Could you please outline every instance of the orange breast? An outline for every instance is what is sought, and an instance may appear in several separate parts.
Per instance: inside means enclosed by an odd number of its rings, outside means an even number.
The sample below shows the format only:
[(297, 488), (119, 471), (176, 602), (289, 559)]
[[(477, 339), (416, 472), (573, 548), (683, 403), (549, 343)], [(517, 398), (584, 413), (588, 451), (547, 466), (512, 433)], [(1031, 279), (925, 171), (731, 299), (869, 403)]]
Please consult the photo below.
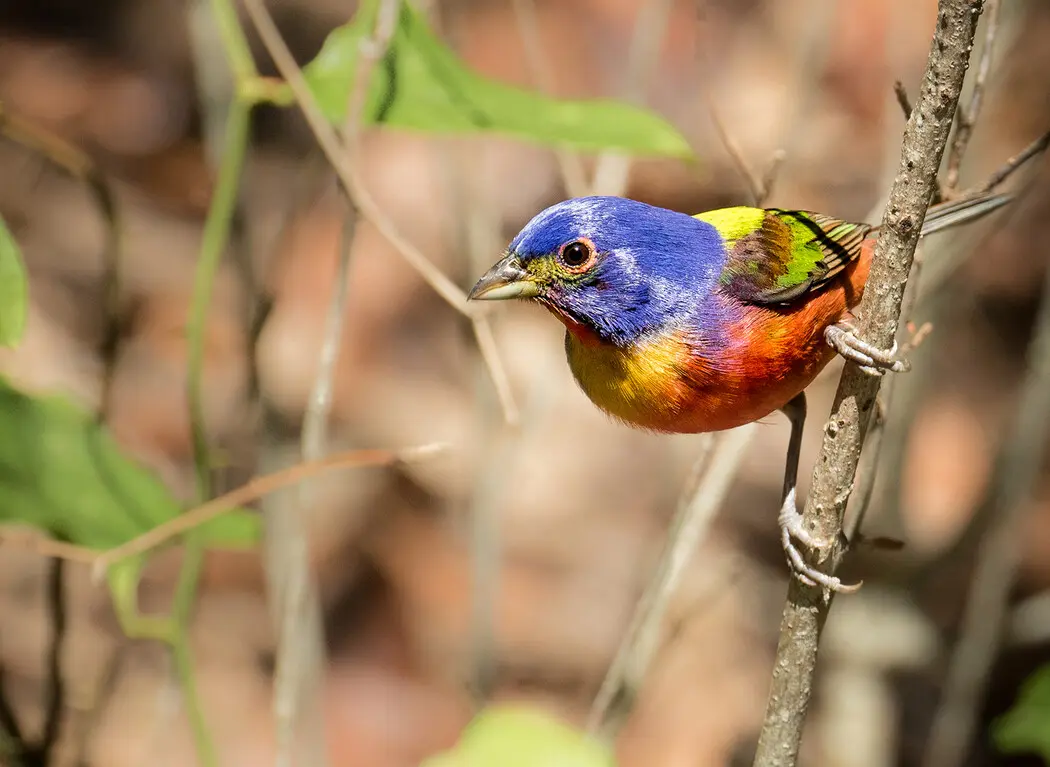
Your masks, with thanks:
[(870, 268), (873, 240), (865, 242), (859, 258), (831, 285), (785, 308), (735, 304), (735, 299), (721, 296), (717, 299), (730, 303), (725, 315), (736, 317), (721, 329), (728, 342), (714, 361), (691, 349), (681, 336), (670, 336), (635, 349), (618, 349), (575, 334), (570, 327), (565, 340), (570, 367), (587, 396), (598, 406), (619, 419), (643, 428), (672, 433), (694, 433), (725, 430), (758, 420), (780, 408), (808, 386), (836, 354), (824, 341), (824, 329), (844, 318), (860, 301)]
[(824, 340), (824, 329), (844, 318), (859, 304), (870, 269), (874, 239), (865, 242), (859, 258), (843, 271), (834, 284), (789, 307), (773, 308), (749, 305), (727, 329), (728, 338), (732, 339), (726, 366), (728, 372), (709, 385), (696, 390), (690, 407), (681, 414), (673, 431), (689, 433), (733, 428), (762, 418), (776, 411), (805, 389), (836, 355)]

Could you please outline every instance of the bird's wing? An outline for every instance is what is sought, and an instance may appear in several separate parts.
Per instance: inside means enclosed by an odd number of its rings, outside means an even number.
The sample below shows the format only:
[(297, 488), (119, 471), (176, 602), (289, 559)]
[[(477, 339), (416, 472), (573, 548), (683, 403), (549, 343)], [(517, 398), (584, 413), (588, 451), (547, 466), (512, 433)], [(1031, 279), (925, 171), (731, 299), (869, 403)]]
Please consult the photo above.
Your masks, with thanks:
[(787, 304), (825, 285), (860, 255), (862, 243), (872, 226), (847, 222), (826, 215), (804, 211), (735, 207), (706, 212), (695, 217), (713, 225), (726, 241), (727, 261), (721, 276), (722, 290), (742, 301), (761, 304)]

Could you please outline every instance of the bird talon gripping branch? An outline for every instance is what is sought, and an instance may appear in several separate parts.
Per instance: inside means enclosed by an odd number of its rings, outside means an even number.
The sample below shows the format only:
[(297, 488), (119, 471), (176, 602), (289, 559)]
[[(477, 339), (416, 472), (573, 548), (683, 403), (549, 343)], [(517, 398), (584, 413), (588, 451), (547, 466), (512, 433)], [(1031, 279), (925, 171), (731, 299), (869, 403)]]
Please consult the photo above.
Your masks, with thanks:
[[(805, 409), (804, 390), (838, 351), (873, 372), (906, 369), (907, 363), (857, 338), (848, 323), (851, 311), (860, 300), (873, 255), (876, 227), (806, 211), (744, 207), (720, 209), (692, 216), (623, 198), (598, 196), (569, 199), (540, 212), (513, 239), (504, 255), (472, 288), (470, 299), (528, 299), (547, 307), (565, 326), (568, 364), (580, 387), (596, 406), (632, 426), (670, 433), (695, 433), (725, 430), (758, 420), (780, 409), (792, 424), (784, 484), (781, 532), (786, 557), (801, 580), (831, 591), (854, 590), (807, 564), (795, 544), (810, 542), (793, 502)], [(1009, 197), (988, 195), (929, 209), (922, 233), (971, 220), (999, 208)]]
[(898, 346), (896, 340), (890, 350), (884, 350), (859, 338), (852, 324), (844, 320), (827, 327), (824, 332), (825, 341), (843, 357), (857, 363), (863, 371), (871, 375), (880, 376), (887, 371), (902, 373), (910, 370), (910, 362), (897, 357)]
[(820, 587), (829, 592), (851, 593), (859, 589), (861, 584), (845, 584), (838, 578), (827, 574), (807, 563), (796, 542), (811, 549), (823, 548), (825, 544), (816, 538), (804, 528), (802, 515), (797, 511), (794, 488), (790, 488), (784, 500), (778, 519), (781, 536), (781, 544), (792, 572), (803, 583), (812, 587)]

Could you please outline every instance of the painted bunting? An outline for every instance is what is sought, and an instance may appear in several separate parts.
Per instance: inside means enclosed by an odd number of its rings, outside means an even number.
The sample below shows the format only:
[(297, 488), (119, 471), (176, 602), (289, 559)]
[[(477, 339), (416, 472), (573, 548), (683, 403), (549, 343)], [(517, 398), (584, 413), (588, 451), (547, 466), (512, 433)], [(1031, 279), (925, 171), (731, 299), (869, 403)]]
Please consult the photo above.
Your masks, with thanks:
[[(513, 239), (503, 257), (473, 286), (469, 299), (528, 299), (541, 304), (566, 325), (565, 350), (574, 377), (594, 405), (629, 425), (659, 432), (694, 433), (731, 429), (781, 410), (791, 423), (779, 525), (788, 563), (804, 582), (843, 591), (841, 582), (807, 564), (796, 544), (813, 545), (796, 508), (795, 489), (806, 407), (804, 390), (837, 353), (855, 361), (871, 374), (908, 369), (894, 349), (881, 350), (856, 337), (850, 311), (859, 304), (869, 271), (877, 227), (808, 211), (733, 207), (690, 215), (619, 197), (595, 196), (566, 200), (538, 213)], [(1009, 201), (1008, 195), (986, 195), (931, 207), (921, 229), (924, 235), (983, 216)]]

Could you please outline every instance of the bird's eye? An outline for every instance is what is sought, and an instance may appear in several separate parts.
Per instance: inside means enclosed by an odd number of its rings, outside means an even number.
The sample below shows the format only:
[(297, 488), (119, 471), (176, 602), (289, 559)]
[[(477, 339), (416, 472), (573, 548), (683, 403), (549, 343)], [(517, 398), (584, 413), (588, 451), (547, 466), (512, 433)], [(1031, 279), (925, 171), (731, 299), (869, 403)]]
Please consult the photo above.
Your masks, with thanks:
[(576, 270), (588, 265), (595, 255), (595, 250), (593, 244), (586, 240), (581, 239), (568, 243), (561, 248), (559, 255), (560, 260), (568, 269)]

